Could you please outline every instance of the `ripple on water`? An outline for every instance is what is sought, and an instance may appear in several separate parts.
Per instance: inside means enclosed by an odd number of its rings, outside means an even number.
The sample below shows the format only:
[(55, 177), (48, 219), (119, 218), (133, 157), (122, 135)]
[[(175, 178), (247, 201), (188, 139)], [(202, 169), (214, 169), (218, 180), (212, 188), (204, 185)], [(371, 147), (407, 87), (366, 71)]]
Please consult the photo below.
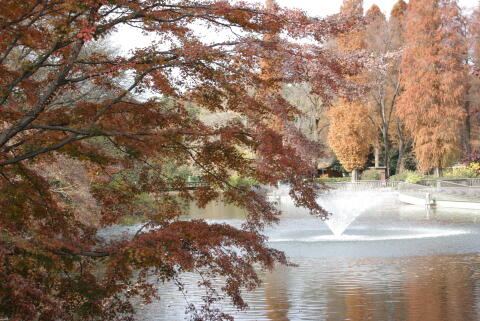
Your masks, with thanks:
[(303, 233), (294, 233), (294, 235), (283, 237), (275, 237), (268, 240), (272, 243), (287, 242), (304, 242), (308, 243), (323, 242), (360, 242), (377, 241), (400, 240), (434, 238), (445, 237), (459, 235), (470, 234), (469, 230), (455, 229), (421, 228), (411, 228), (407, 229), (393, 228), (384, 228), (370, 231), (370, 234), (356, 233), (355, 229), (341, 235), (325, 234), (302, 236)]

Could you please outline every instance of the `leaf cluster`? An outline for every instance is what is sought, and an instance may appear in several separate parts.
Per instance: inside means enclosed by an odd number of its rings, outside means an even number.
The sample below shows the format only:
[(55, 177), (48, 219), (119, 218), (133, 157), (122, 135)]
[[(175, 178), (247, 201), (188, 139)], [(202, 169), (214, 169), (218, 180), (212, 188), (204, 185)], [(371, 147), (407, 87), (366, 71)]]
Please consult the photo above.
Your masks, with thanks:
[[(133, 312), (132, 298), (139, 298), (147, 304), (156, 298), (156, 282), (176, 282), (181, 289), (181, 273), (192, 272), (204, 277), (209, 300), (205, 302), (204, 311), (209, 311), (211, 302), (226, 296), (239, 308), (246, 308), (241, 296), (242, 289), (252, 290), (260, 282), (254, 266), (270, 269), (276, 263), (287, 264), (284, 254), (269, 247), (262, 232), (265, 227), (278, 221), (280, 213), (261, 193), (247, 184), (231, 184), (231, 176), (248, 177), (260, 184), (275, 185), (281, 180), (290, 181), (294, 202), (322, 218), (328, 214), (314, 202), (320, 187), (302, 179), (313, 171), (312, 154), (318, 152), (317, 146), (287, 122), (299, 111), (278, 93), (270, 90), (276, 82), (302, 83), (311, 77), (313, 91), (327, 101), (343, 84), (342, 77), (350, 65), (330, 53), (323, 43), (350, 27), (342, 18), (314, 19), (299, 11), (280, 8), (268, 10), (258, 5), (235, 4), (229, 1), (66, 0), (62, 1), (6, 0), (0, 4), (0, 317), (16, 320), (131, 320)], [(201, 207), (215, 200), (244, 208), (248, 214), (244, 226), (239, 228), (197, 220), (183, 220), (186, 204), (193, 201)], [(127, 25), (153, 37), (152, 44), (122, 55), (109, 47), (107, 37)], [(126, 215), (143, 216), (146, 222), (133, 234), (119, 239), (102, 238), (98, 231), (119, 224)], [(207, 124), (200, 119), (199, 111), (238, 113), (239, 118), (220, 124)], [(273, 61), (279, 71), (274, 82), (258, 74), (265, 57)], [(194, 31), (200, 24), (212, 33), (227, 35), (223, 39), (205, 40)], [(205, 184), (194, 191), (189, 188), (187, 171), (191, 171)], [(204, 318), (214, 320), (229, 319), (222, 311), (213, 311)], [(226, 285), (218, 290), (210, 281), (219, 276), (226, 278)], [(271, 119), (286, 119), (281, 128), (272, 128)], [(306, 45), (299, 40), (315, 38), (315, 43)], [(273, 33), (286, 36), (268, 39)], [(197, 308), (188, 307), (194, 315)]]

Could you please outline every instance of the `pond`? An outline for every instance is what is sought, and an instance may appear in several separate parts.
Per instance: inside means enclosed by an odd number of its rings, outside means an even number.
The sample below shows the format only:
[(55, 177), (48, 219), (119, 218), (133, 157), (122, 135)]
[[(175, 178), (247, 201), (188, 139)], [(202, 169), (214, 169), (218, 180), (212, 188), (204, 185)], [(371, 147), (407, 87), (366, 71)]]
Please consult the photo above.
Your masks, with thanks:
[[(245, 292), (244, 296), (250, 307), (247, 311), (238, 312), (225, 302), (222, 308), (233, 315), (236, 320), (269, 320), (274, 321), (295, 320), (370, 320), (475, 321), (480, 319), (480, 212), (450, 209), (428, 210), (422, 206), (404, 205), (397, 203), (395, 193), (372, 193), (358, 198), (372, 206), (359, 204), (347, 205), (360, 208), (362, 213), (347, 228), (342, 236), (334, 236), (325, 223), (293, 207), (288, 200), (279, 199), (279, 203), (285, 213), (279, 225), (267, 231), (272, 246), (285, 252), (298, 267), (278, 267), (273, 271), (262, 274), (264, 284), (253, 292)], [(162, 300), (147, 306), (138, 306), (137, 321), (173, 321), (188, 320), (185, 310), (186, 300), (173, 284), (164, 284), (158, 289)], [(203, 210), (191, 206), (191, 217), (200, 217), (212, 222), (226, 222), (235, 226), (240, 226), (244, 214), (241, 210), (216, 204), (212, 204)], [(196, 277), (186, 274), (183, 279), (187, 285), (187, 301), (199, 303), (203, 292), (196, 287)]]

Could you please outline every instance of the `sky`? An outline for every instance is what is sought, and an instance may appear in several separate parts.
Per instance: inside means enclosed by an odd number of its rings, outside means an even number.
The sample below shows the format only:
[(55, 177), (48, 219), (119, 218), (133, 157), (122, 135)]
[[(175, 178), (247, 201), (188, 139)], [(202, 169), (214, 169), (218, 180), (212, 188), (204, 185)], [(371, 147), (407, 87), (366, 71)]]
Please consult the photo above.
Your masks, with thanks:
[[(280, 5), (291, 8), (296, 8), (301, 9), (313, 16), (323, 16), (331, 14), (338, 13), (341, 5), (343, 1), (341, 0), (275, 0)], [(388, 15), (392, 7), (398, 0), (364, 0), (364, 7), (366, 11), (373, 4), (378, 5), (383, 12)], [(466, 8), (471, 8), (479, 4), (479, 0), (459, 0), (459, 6)], [(262, 0), (250, 0), (253, 1), (259, 2)]]
[[(343, 0), (275, 0), (279, 5), (290, 8), (295, 8), (303, 10), (312, 16), (326, 16), (332, 14), (338, 13)], [(138, 30), (129, 27), (125, 27), (111, 37), (111, 41), (118, 46), (121, 51), (125, 53), (134, 48), (147, 46), (151, 42), (151, 38), (142, 35)], [(373, 4), (377, 4), (387, 17), (392, 7), (398, 0), (364, 0), (364, 7), (366, 11)], [(480, 4), (480, 0), (459, 0), (459, 5), (463, 8), (470, 9)], [(246, 0), (250, 2), (259, 2), (264, 3), (264, 0)]]

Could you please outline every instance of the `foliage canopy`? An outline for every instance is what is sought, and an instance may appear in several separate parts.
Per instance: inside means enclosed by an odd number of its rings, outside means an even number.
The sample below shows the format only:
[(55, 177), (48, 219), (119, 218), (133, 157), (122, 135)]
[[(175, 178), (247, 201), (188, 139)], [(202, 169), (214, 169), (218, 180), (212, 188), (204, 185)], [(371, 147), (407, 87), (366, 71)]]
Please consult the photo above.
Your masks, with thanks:
[[(133, 309), (130, 298), (139, 297), (148, 303), (155, 298), (155, 281), (174, 281), (181, 287), (181, 274), (187, 271), (201, 274), (207, 295), (204, 306), (188, 308), (196, 319), (216, 320), (229, 318), (214, 307), (216, 301), (227, 295), (238, 308), (245, 308), (240, 289), (252, 289), (260, 283), (253, 266), (271, 268), (276, 262), (287, 263), (284, 254), (268, 247), (262, 229), (278, 220), (279, 213), (256, 188), (228, 183), (233, 173), (270, 186), (287, 179), (292, 185), (291, 194), (297, 205), (309, 208), (314, 215), (325, 217), (326, 213), (315, 204), (318, 187), (302, 179), (312, 171), (311, 155), (319, 152), (319, 147), (286, 123), (274, 131), (270, 126), (272, 119), (288, 119), (298, 111), (278, 94), (256, 95), (252, 91), (266, 92), (273, 83), (259, 75), (261, 60), (267, 58), (278, 64), (282, 82), (303, 82), (308, 68), (313, 91), (327, 102), (344, 83), (341, 76), (349, 67), (349, 62), (335, 57), (322, 43), (349, 27), (349, 21), (338, 18), (314, 19), (299, 11), (271, 8), (217, 0), (107, 0), (24, 0), (3, 0), (0, 7), (0, 315), (11, 320), (105, 320), (130, 319)], [(197, 202), (201, 207), (215, 199), (244, 208), (249, 213), (241, 230), (222, 224), (210, 224), (201, 220), (181, 220), (186, 202)], [(71, 161), (69, 171), (82, 170), (95, 205), (72, 208), (72, 200), (63, 193), (65, 180), (51, 178), (45, 166), (56, 166), (62, 159)], [(96, 44), (126, 25), (152, 36), (152, 44), (122, 55), (95, 49)], [(110, 240), (98, 238), (97, 230), (120, 222), (123, 216), (139, 212), (145, 215), (147, 222), (132, 237)], [(191, 113), (191, 105), (211, 112), (228, 111), (238, 114), (241, 120), (232, 120), (225, 124), (206, 125)], [(166, 170), (172, 166), (195, 166), (205, 186), (193, 191), (189, 191), (185, 175)], [(225, 277), (226, 285), (217, 292), (210, 281), (215, 276)], [(202, 38), (197, 31), (200, 25), (211, 34), (220, 35), (212, 39)], [(315, 40), (313, 44), (300, 44), (305, 37)], [(243, 150), (250, 150), (256, 157), (247, 157)], [(69, 183), (76, 189), (80, 178)], [(272, 34), (281, 34), (288, 37), (264, 37)], [(178, 190), (176, 197), (165, 191)]]

